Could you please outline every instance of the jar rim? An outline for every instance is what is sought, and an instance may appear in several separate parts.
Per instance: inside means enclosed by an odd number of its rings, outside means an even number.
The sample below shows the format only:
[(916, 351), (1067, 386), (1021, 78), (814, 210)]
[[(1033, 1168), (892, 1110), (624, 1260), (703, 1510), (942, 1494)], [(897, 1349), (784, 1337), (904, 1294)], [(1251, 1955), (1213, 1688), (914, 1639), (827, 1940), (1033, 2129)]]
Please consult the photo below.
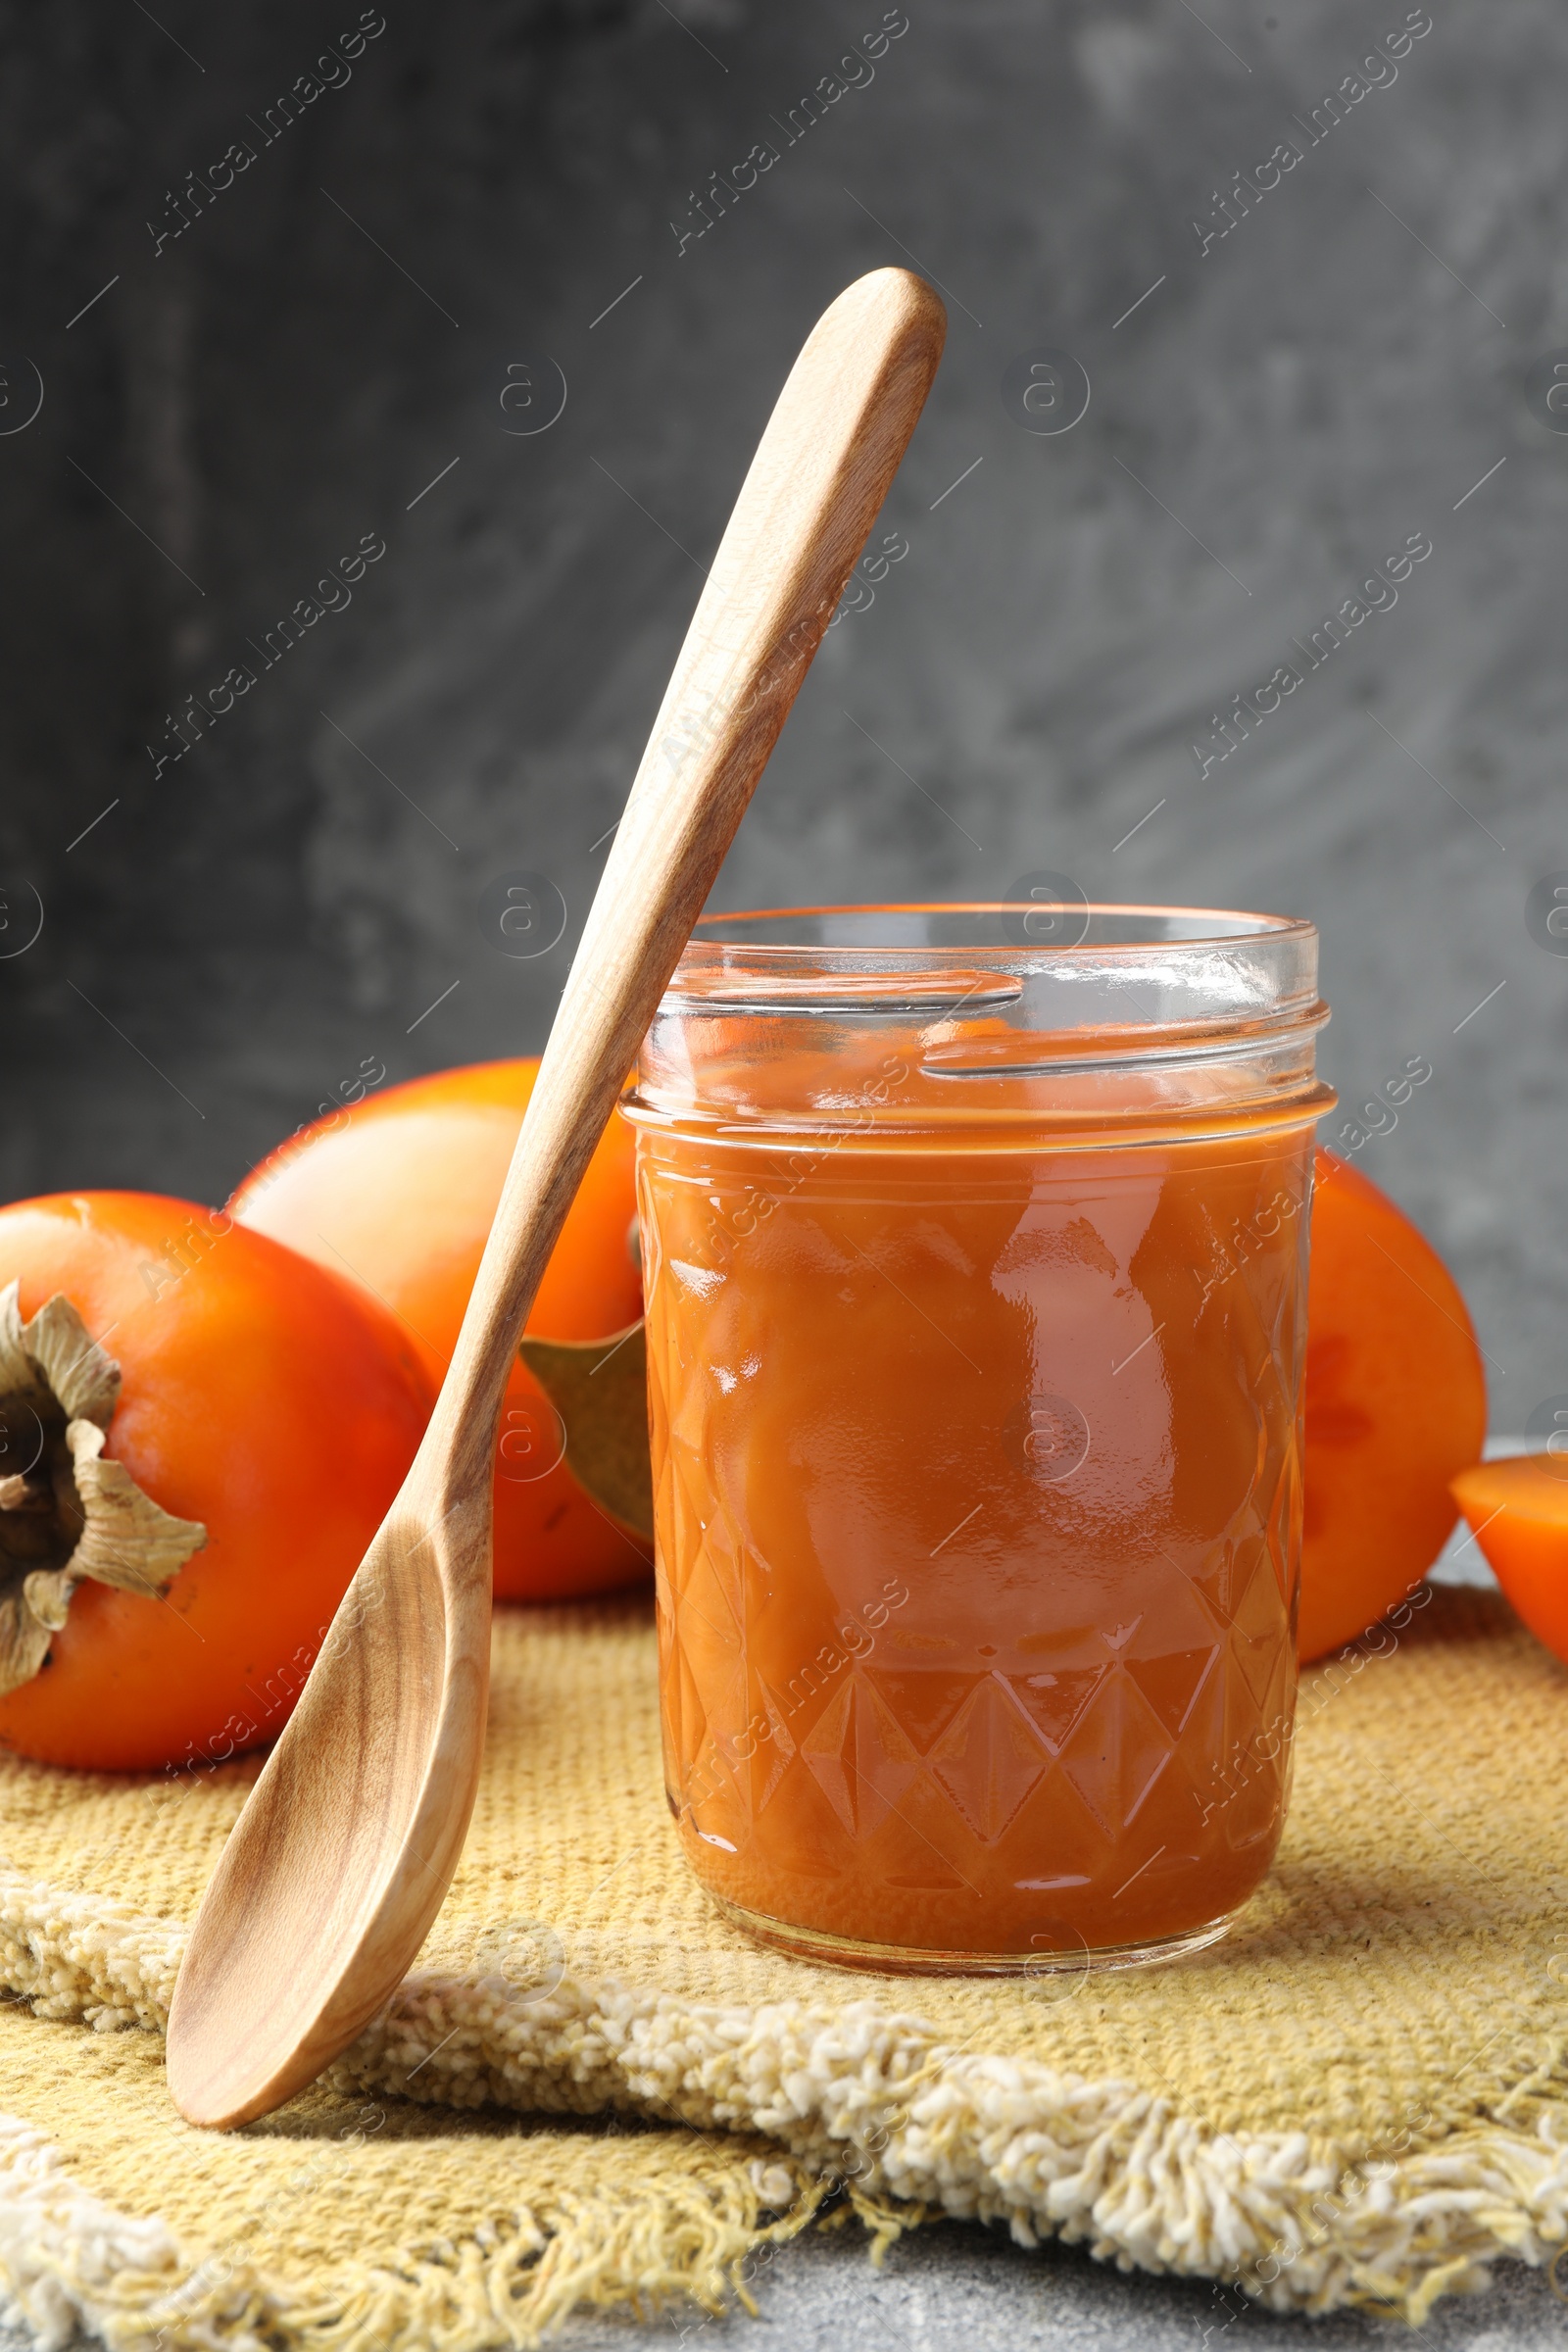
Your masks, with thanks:
[[(689, 948), (732, 947), (795, 956), (865, 953), (928, 956), (947, 946), (967, 953), (991, 953), (990, 943), (888, 938), (780, 940), (762, 935), (767, 928), (796, 923), (826, 922), (871, 930), (882, 917), (891, 931), (901, 918), (997, 917), (1017, 923), (1022, 937), (996, 943), (997, 953), (1020, 946), (1042, 953), (1138, 954), (1186, 946), (1205, 950), (1269, 941), (1309, 941), (1317, 928), (1308, 918), (1238, 909), (1174, 906), (1144, 901), (1093, 901), (1082, 896), (1051, 898), (847, 903), (704, 912), (694, 927)], [(1061, 930), (1088, 918), (1079, 937), (1051, 938), (1024, 928), (1033, 918), (1058, 914), (1068, 918)], [(1089, 938), (1100, 922), (1147, 923), (1123, 937)]]
[(1304, 1122), (1321, 1115), (1334, 1099), (1315, 1077), (1314, 1040), (1330, 1013), (1317, 993), (1318, 930), (1303, 917), (1069, 898), (1066, 876), (1026, 875), (1006, 899), (718, 911), (700, 918), (645, 1039), (628, 1115), (639, 1123), (711, 1119), (729, 1135), (863, 1124), (877, 1135), (991, 1130), (1088, 1139), (1113, 1131), (1145, 1138)]
[[(1306, 918), (1148, 903), (1023, 898), (1021, 882), (1007, 899), (804, 906), (707, 912), (699, 918), (665, 993), (668, 1009), (858, 1016), (1004, 1013), (1007, 1019), (1077, 1028), (1088, 1018), (1162, 1029), (1263, 1020), (1294, 1024), (1317, 1012), (1318, 932)], [(1148, 1003), (1152, 988), (1165, 999), (1157, 1012)]]

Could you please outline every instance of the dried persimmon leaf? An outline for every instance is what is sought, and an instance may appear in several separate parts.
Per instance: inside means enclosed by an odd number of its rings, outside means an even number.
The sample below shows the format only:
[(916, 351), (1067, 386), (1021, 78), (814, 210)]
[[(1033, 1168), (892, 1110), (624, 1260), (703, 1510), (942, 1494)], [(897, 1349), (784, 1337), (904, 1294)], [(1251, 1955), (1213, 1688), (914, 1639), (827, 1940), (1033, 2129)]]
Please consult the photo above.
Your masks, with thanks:
[(0, 1291), (0, 1398), (36, 1410), (54, 1403), (52, 1393), (26, 1347), (27, 1330), (20, 1314), (20, 1281), (13, 1280)]
[(53, 1628), (31, 1608), (24, 1592), (21, 1590), (0, 1593), (0, 1694), (15, 1690), (33, 1678), (42, 1665), (51, 1645)]
[(56, 1293), (40, 1307), (22, 1334), (23, 1346), (69, 1420), (84, 1419), (107, 1431), (118, 1400), (122, 1378), (120, 1365), (92, 1339), (78, 1311), (67, 1296)]
[(144, 1596), (160, 1597), (189, 1557), (207, 1543), (207, 1531), (201, 1523), (184, 1521), (166, 1511), (139, 1488), (121, 1462), (101, 1457), (106, 1435), (94, 1422), (74, 1419), (65, 1431), (84, 1519), (83, 1531), (67, 1566), (71, 1579), (89, 1578)]
[(641, 1321), (601, 1341), (569, 1342), (524, 1336), (518, 1355), (540, 1384), (564, 1425), (566, 1466), (589, 1497), (646, 1543), (653, 1541), (653, 1490), (648, 1427), (645, 1331)]

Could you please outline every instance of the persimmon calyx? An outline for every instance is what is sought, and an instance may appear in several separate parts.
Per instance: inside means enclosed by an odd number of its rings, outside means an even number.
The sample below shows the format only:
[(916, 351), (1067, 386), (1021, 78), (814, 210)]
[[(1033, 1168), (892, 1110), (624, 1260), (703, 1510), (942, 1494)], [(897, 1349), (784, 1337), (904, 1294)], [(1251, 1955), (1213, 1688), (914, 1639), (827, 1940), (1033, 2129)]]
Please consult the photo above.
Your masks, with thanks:
[(0, 1422), (8, 1474), (0, 1477), (0, 1695), (36, 1676), (67, 1618), (74, 1587), (84, 1579), (159, 1598), (186, 1560), (208, 1541), (205, 1526), (172, 1516), (141, 1490), (122, 1463), (101, 1456), (121, 1387), (121, 1367), (91, 1338), (70, 1298), (56, 1293), (26, 1324), (22, 1321), (17, 1281), (0, 1291)]

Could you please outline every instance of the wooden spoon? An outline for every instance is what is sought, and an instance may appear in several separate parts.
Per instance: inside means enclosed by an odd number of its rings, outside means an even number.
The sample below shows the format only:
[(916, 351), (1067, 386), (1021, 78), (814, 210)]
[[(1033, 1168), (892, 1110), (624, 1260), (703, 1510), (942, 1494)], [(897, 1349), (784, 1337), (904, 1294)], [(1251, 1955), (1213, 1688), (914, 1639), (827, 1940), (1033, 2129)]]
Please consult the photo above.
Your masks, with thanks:
[(404, 1486), (349, 1589), (297, 1707), (256, 1784), (199, 1908), (177, 1982), (168, 2028), (168, 2079), (176, 2107), (193, 2123), (231, 2128), (270, 2111), (311, 2082), (386, 2004), (419, 1948), (452, 1881), (476, 1792), (485, 1730), (490, 1638), (492, 1490), (499, 1410), (525, 1318), (581, 1177), (908, 442), (941, 357), (946, 312), (917, 275), (882, 269), (848, 287), (819, 319), (790, 372), (744, 483), (663, 699), (571, 966), (459, 1338), (431, 1421)]

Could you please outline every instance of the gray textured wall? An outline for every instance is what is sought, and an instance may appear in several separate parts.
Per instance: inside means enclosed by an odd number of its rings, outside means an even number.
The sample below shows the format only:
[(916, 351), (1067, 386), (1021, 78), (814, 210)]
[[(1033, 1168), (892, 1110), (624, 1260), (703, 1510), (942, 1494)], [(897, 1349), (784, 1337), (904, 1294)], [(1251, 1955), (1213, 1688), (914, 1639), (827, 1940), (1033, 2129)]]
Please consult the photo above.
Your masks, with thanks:
[[(1455, 1262), (1495, 1363), (1494, 1424), (1510, 1430), (1568, 1381), (1567, 962), (1529, 935), (1530, 886), (1568, 864), (1562, 775), (1568, 440), (1545, 428), (1530, 364), (1568, 339), (1562, 205), (1568, 22), (1552, 0), (1431, 1), (1431, 26), (1331, 128), (1311, 113), (1407, 15), (1393, 0), (907, 0), (908, 28), (792, 144), (789, 110), (883, 20), (882, 6), (659, 0), (385, 0), (386, 29), (269, 145), (265, 110), (359, 14), (355, 3), (116, 11), (65, 0), (0, 24), (6, 274), (0, 864), (14, 944), (46, 912), (37, 944), (0, 963), (10, 1073), (0, 1161), (5, 1192), (122, 1181), (213, 1198), (371, 1052), (401, 1074), (539, 1043), (623, 791), (754, 437), (809, 319), (858, 270), (912, 257), (949, 291), (949, 357), (884, 520), (909, 552), (828, 639), (719, 886), (723, 904), (990, 891), (1046, 866), (1098, 893), (1290, 908), (1322, 926), (1330, 1075), (1358, 1100), (1418, 1053), (1436, 1075), (1361, 1158)], [(492, 953), (475, 911), (485, 881), (510, 866), (551, 875), (569, 909), (561, 946), (532, 963)], [(1067, 349), (1093, 384), (1088, 414), (1067, 433), (1025, 431), (1000, 389), (1009, 361), (1041, 345)], [(1291, 650), (1413, 533), (1434, 551), (1317, 670)], [(387, 552), (272, 669), (247, 650), (368, 532)], [(248, 661), (258, 685), (176, 763), (164, 714)], [(1222, 762), (1211, 714), (1291, 661), (1303, 683)], [(257, 158), (178, 234), (169, 193), (247, 137)], [(705, 234), (691, 194), (763, 141), (778, 159)], [(1290, 140), (1302, 158), (1226, 226), (1215, 193)], [(544, 416), (562, 370), (565, 410), (544, 432), (499, 396), (523, 362)]]

